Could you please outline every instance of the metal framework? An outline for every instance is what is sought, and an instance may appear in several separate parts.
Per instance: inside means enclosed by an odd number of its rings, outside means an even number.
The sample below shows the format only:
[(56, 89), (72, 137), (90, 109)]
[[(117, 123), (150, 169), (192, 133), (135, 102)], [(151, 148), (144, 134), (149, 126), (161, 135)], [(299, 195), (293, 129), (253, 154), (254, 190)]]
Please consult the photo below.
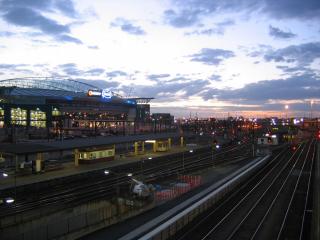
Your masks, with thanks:
[(78, 81), (70, 79), (55, 77), (26, 77), (24, 78), (16, 78), (10, 79), (0, 80), (0, 87), (10, 87), (31, 88), (44, 89), (59, 90), (63, 90), (75, 92), (86, 92), (90, 89), (97, 89), (101, 90), (98, 87)]
[(149, 98), (127, 98), (129, 99), (134, 100), (138, 103), (136, 104), (147, 104), (153, 99), (155, 99), (151, 97)]

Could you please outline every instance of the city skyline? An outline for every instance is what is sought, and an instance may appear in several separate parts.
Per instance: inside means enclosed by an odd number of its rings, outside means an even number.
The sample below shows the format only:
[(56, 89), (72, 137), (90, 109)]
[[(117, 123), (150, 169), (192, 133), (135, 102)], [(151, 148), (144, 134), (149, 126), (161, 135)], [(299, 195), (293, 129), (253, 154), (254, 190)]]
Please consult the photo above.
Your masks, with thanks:
[(48, 1), (34, 0), (3, 0), (0, 4), (0, 79), (20, 77), (66, 77), (94, 84), (103, 88), (108, 88), (125, 96), (156, 97), (151, 106), (154, 112), (169, 112), (178, 117), (188, 117), (190, 113), (203, 117), (224, 117), (228, 112), (232, 115), (257, 117), (272, 116), (318, 116), (320, 99), (320, 2), (316, 0), (301, 1), (297, 0), (231, 1), (170, 0), (162, 1), (151, 0), (145, 1), (120, 0), (115, 2), (98, 0), (90, 1), (52, 0)]

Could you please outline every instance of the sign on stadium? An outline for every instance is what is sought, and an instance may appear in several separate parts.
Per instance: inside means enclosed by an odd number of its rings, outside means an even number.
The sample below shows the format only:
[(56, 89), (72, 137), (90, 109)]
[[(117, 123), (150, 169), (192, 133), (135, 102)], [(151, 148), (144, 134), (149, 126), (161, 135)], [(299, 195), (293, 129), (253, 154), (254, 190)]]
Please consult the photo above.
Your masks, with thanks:
[(101, 91), (102, 90), (97, 90), (89, 89), (87, 95), (90, 97), (100, 97), (110, 99), (112, 96), (112, 92), (110, 90), (104, 89)]

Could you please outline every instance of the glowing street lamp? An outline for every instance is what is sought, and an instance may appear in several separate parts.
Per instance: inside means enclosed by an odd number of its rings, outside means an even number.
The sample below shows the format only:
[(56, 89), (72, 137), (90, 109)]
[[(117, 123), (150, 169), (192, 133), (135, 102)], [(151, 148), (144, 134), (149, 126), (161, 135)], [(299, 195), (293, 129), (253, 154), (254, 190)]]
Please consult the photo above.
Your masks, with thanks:
[(313, 115), (312, 117), (312, 110), (314, 109), (312, 109), (314, 102), (314, 100), (311, 100), (310, 103), (310, 108), (311, 106), (310, 113), (310, 117), (312, 120)]
[(287, 120), (287, 114), (289, 107), (289, 105), (285, 105), (286, 117)]
[[(185, 152), (183, 150), (182, 155), (182, 171), (186, 170), (185, 169), (185, 161), (184, 156)], [(192, 153), (193, 153), (193, 149), (191, 149), (187, 152)]]
[(7, 204), (11, 204), (15, 202), (15, 200), (13, 198), (9, 197), (8, 198), (0, 199), (0, 204), (5, 204), (3, 203)]
[(6, 198), (5, 201), (7, 204), (10, 204), (16, 201), (12, 198), (10, 197), (8, 198)]

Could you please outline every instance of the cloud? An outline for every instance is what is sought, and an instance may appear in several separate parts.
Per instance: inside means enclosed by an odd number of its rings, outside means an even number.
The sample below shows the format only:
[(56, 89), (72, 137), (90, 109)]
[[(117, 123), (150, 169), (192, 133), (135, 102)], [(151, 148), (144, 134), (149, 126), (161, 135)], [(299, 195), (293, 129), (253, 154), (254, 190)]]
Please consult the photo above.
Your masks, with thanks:
[(271, 16), (278, 19), (292, 18), (303, 19), (311, 19), (315, 18), (319, 19), (320, 17), (320, 1), (316, 0), (302, 0), (304, 1), (298, 0), (266, 0), (264, 1), (264, 5), (261, 11), (265, 11)]
[(202, 95), (205, 100), (212, 99), (235, 101), (243, 103), (254, 103), (261, 102), (263, 103), (271, 99), (292, 100), (314, 98), (320, 98), (320, 80), (315, 75), (311, 74), (304, 74), (302, 75), (290, 77), (286, 79), (270, 80), (261, 81), (256, 83), (247, 84), (242, 88), (233, 90), (229, 89), (210, 89), (203, 93)]
[(27, 8), (15, 8), (5, 13), (3, 17), (6, 21), (13, 24), (26, 27), (32, 27), (38, 29), (39, 29), (43, 32), (49, 34), (58, 34), (71, 32), (68, 26), (62, 25), (57, 23), (56, 21), (46, 18), (39, 13), (31, 9)]
[(281, 49), (273, 50), (268, 51), (264, 56), (264, 59), (269, 62), (269, 61), (280, 62), (288, 62), (286, 63), (296, 62), (300, 66), (307, 66), (311, 64), (315, 59), (320, 57), (320, 42), (309, 42), (311, 43), (306, 43), (298, 45), (291, 45), (287, 47)]
[(287, 32), (279, 29), (279, 28), (271, 26), (270, 24), (269, 27), (269, 35), (275, 37), (273, 38), (282, 39), (288, 39), (296, 37), (296, 34), (293, 33), (289, 31)]
[(206, 1), (200, 0), (172, 0), (173, 5), (172, 9), (166, 10), (163, 15), (166, 23), (174, 27), (180, 28), (193, 26), (201, 22), (204, 17), (220, 14), (230, 13), (242, 13), (246, 16), (249, 16), (254, 13), (264, 14), (276, 19), (320, 19), (320, 0), (263, 0), (259, 1), (253, 0), (217, 0), (213, 1), (207, 0)]
[(105, 88), (112, 89), (113, 89), (119, 86), (119, 83), (117, 82), (100, 79), (96, 80), (92, 80), (80, 78), (73, 79), (77, 81), (78, 81), (95, 86), (98, 88), (105, 89)]
[(59, 67), (64, 68), (76, 67), (76, 64), (74, 63), (66, 63), (68, 64), (64, 64), (58, 65)]
[(0, 32), (0, 37), (9, 37), (14, 36), (17, 34), (12, 32), (6, 31), (3, 32)]
[(221, 76), (216, 74), (212, 74), (209, 78), (209, 80), (215, 81), (218, 82), (222, 81)]
[(0, 69), (16, 69), (18, 67), (24, 67), (29, 65), (26, 64), (0, 64)]
[(197, 11), (187, 10), (188, 9), (183, 10), (178, 13), (171, 9), (170, 10), (166, 10), (164, 13), (165, 22), (173, 26), (174, 27), (180, 28), (187, 27), (194, 25), (199, 21), (199, 17), (198, 16), (200, 12), (201, 11)]
[(304, 73), (310, 71), (310, 70), (304, 67), (296, 67), (280, 66), (276, 66), (277, 68), (282, 70), (283, 72), (288, 73), (295, 73), (299, 72)]
[(31, 65), (27, 64), (11, 64), (3, 63), (5, 64), (0, 64), (0, 70), (2, 70), (6, 72), (8, 74), (9, 71), (11, 73), (9, 74), (20, 73), (27, 74), (31, 75), (35, 73), (30, 69), (24, 68), (22, 67), (28, 67)]
[(235, 56), (235, 55), (232, 51), (220, 49), (217, 49), (203, 48), (200, 53), (195, 54), (188, 56), (191, 57), (191, 61), (200, 62), (201, 62), (207, 65), (218, 65), (224, 60)]
[(66, 64), (58, 65), (59, 68), (61, 68), (61, 70), (65, 73), (69, 75), (79, 76), (83, 74), (83, 71), (78, 69), (76, 64), (74, 63), (68, 63)]
[(118, 18), (111, 22), (110, 25), (112, 27), (120, 27), (121, 30), (129, 34), (136, 35), (144, 35), (147, 33), (139, 26), (133, 25), (130, 21), (122, 18)]
[(75, 38), (68, 35), (70, 32), (70, 26), (68, 25), (61, 24), (56, 21), (45, 16), (47, 12), (51, 13), (52, 12), (59, 11), (65, 15), (73, 17), (76, 16), (76, 12), (74, 8), (72, 0), (48, 0), (44, 1), (40, 0), (3, 0), (0, 4), (0, 10), (2, 13), (2, 18), (7, 22), (14, 25), (18, 26), (31, 28), (35, 30), (40, 30), (42, 34), (47, 34), (53, 36), (57, 41), (64, 42), (70, 42), (78, 44), (82, 44), (81, 40)]
[(72, 1), (70, 0), (55, 0), (54, 3), (57, 9), (58, 9), (63, 13), (68, 16), (72, 17), (76, 17), (77, 15), (77, 13), (75, 9)]
[(85, 72), (85, 74), (91, 75), (92, 76), (96, 76), (100, 75), (105, 72), (105, 70), (101, 68), (93, 68), (95, 69), (91, 69)]
[(170, 74), (153, 74), (146, 76), (151, 80), (158, 81), (160, 77), (161, 78), (165, 78), (170, 77)]
[(226, 20), (221, 22), (216, 23), (215, 26), (216, 27), (199, 30), (196, 30), (192, 32), (188, 32), (184, 35), (209, 35), (207, 36), (216, 35), (222, 35), (225, 33), (226, 27), (230, 26), (235, 25), (235, 22), (233, 20), (229, 19)]
[(69, 42), (77, 44), (82, 44), (84, 43), (80, 40), (76, 38), (72, 37), (68, 35), (59, 35), (55, 38), (59, 41), (62, 42)]
[(108, 72), (106, 73), (107, 77), (111, 78), (121, 76), (125, 76), (129, 75), (127, 73), (123, 71), (117, 70), (118, 71), (114, 71)]
[(37, 11), (55, 12), (58, 11), (70, 17), (75, 17), (77, 14), (73, 4), (73, 0), (45, 0), (47, 1), (39, 0), (2, 0), (1, 5), (0, 5), (4, 11), (9, 11), (15, 8), (26, 8), (33, 9)]
[(196, 30), (192, 32), (188, 32), (184, 35), (209, 35), (207, 36), (216, 35), (222, 35), (224, 34), (224, 30), (217, 28), (208, 28), (210, 29)]
[(95, 45), (91, 45), (93, 46), (88, 46), (89, 49), (94, 49), (95, 50), (99, 49), (99, 47)]
[(186, 99), (191, 96), (199, 93), (206, 88), (210, 81), (204, 80), (187, 80), (182, 82), (158, 82), (156, 86), (154, 86), (132, 85), (137, 96), (144, 97), (150, 97), (150, 96), (154, 97), (158, 100), (166, 100), (166, 101), (170, 99), (174, 101), (178, 98)]

